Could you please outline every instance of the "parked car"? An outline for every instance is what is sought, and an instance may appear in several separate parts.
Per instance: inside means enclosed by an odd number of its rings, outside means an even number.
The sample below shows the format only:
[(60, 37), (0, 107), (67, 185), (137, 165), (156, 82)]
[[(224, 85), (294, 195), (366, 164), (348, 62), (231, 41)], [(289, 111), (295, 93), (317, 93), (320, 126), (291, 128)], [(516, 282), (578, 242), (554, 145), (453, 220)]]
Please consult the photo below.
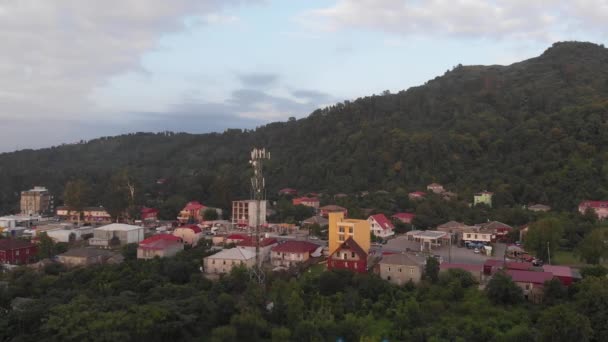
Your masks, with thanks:
[(479, 254), (480, 253), (480, 249), (479, 248), (475, 248), (474, 251), (475, 254)]

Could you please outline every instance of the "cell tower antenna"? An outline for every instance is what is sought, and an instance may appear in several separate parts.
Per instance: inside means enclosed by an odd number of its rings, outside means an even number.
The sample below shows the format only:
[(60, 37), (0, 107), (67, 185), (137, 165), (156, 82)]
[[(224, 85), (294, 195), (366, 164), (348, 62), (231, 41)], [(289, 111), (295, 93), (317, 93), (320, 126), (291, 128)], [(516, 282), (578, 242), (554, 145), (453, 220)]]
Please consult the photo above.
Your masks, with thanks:
[(251, 160), (249, 161), (254, 171), (251, 181), (252, 195), (252, 199), (255, 203), (256, 216), (255, 219), (255, 238), (256, 242), (255, 263), (251, 270), (250, 277), (262, 285), (265, 281), (265, 274), (262, 268), (262, 261), (260, 255), (260, 230), (261, 226), (260, 222), (261, 212), (261, 205), (265, 198), (265, 180), (263, 174), (263, 160), (270, 160), (270, 153), (264, 148), (254, 148), (251, 153)]

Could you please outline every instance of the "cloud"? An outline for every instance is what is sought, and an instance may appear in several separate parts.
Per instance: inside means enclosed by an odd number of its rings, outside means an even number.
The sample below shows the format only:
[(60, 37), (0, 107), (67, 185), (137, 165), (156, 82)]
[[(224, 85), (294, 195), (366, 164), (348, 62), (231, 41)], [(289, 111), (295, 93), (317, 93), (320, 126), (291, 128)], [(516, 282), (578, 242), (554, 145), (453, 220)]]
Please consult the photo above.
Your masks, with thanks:
[(321, 27), (327, 30), (356, 29), (370, 29), (403, 36), (422, 35), (440, 35), (463, 38), (518, 39), (545, 41), (555, 40), (573, 30), (588, 31), (605, 35), (608, 31), (606, 24), (608, 20), (608, 2), (604, 0), (497, 0), (493, 1), (475, 0), (438, 0), (416, 1), (394, 0), (340, 0), (334, 5), (308, 12), (302, 19), (309, 26)]
[(0, 1), (0, 39), (2, 46), (0, 57), (0, 106), (3, 110), (0, 116), (10, 116), (45, 118), (55, 117), (78, 118), (91, 113), (88, 97), (92, 89), (103, 85), (111, 76), (141, 68), (140, 61), (142, 54), (157, 47), (158, 40), (164, 34), (184, 29), (184, 17), (202, 16), (202, 21), (208, 23), (229, 21), (231, 17), (218, 14), (225, 6), (246, 2), (237, 0), (118, 0), (98, 1), (64, 0), (51, 1), (37, 0)]
[(264, 73), (253, 72), (249, 73), (244, 73), (237, 75), (244, 87), (260, 88), (264, 88), (275, 85), (278, 83), (279, 78), (279, 74), (268, 73)]

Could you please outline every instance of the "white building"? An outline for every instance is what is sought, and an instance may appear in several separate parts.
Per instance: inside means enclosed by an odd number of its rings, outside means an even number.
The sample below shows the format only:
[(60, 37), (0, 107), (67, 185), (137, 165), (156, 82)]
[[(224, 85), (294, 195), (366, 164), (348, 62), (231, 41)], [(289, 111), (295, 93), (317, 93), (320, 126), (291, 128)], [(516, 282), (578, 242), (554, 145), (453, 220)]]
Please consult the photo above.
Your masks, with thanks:
[(255, 265), (255, 252), (246, 249), (232, 248), (223, 250), (213, 255), (204, 258), (204, 269), (205, 273), (217, 274), (228, 273), (235, 267), (242, 265), (248, 268)]
[(407, 240), (418, 242), (420, 243), (420, 250), (423, 251), (427, 250), (428, 251), (432, 250), (433, 247), (436, 247), (450, 243), (450, 234), (445, 232), (439, 231), (434, 231), (428, 230), (426, 231), (414, 230), (406, 233)]
[[(258, 222), (257, 219), (258, 211), (257, 204), (258, 202), (254, 200), (245, 200), (241, 201), (233, 201), (232, 212), (232, 225), (243, 228), (251, 227), (255, 227)], [(259, 202), (260, 203), (259, 214), (259, 224), (262, 225), (266, 224), (267, 206), (267, 201), (264, 200)]]
[(392, 222), (383, 214), (376, 214), (378, 215), (373, 215), (368, 218), (368, 222), (370, 223), (371, 230), (373, 234), (377, 237), (386, 238), (394, 235), (394, 226)]
[(144, 239), (144, 227), (136, 226), (125, 224), (115, 223), (93, 229), (94, 238), (89, 239), (89, 244), (94, 246), (109, 247), (113, 238), (116, 236), (121, 244), (138, 243)]
[(484, 231), (476, 228), (472, 228), (463, 231), (462, 237), (462, 241), (467, 242), (487, 243), (491, 243), (494, 234), (490, 231)]
[(83, 228), (69, 229), (53, 229), (45, 231), (47, 235), (56, 242), (70, 242), (70, 237), (73, 233), (74, 241), (81, 240), (83, 235), (93, 233), (93, 227), (81, 227)]

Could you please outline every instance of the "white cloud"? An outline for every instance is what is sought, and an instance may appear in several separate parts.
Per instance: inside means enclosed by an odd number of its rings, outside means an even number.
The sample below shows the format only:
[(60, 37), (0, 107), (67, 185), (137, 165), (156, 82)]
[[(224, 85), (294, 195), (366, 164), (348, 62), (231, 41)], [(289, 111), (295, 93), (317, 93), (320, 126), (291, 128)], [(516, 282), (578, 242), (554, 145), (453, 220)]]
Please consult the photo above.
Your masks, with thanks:
[(608, 30), (608, 0), (497, 0), (493, 1), (473, 0), (428, 0), (422, 1), (408, 0), (341, 0), (332, 6), (308, 12), (303, 18), (309, 27), (320, 27), (330, 31), (348, 28), (373, 29), (403, 36), (424, 35), (441, 35), (455, 37), (498, 39), (519, 39), (549, 41), (569, 36), (572, 31), (586, 31), (605, 36)]
[(200, 16), (205, 23), (226, 23), (237, 19), (217, 13), (226, 5), (245, 2), (238, 0), (126, 0), (83, 1), (79, 0), (15, 0), (11, 1), (0, 1), (0, 43), (2, 47), (0, 58), (0, 117), (39, 118), (57, 117), (76, 118), (92, 111), (87, 98), (93, 88), (103, 85), (111, 76), (138, 69), (141, 55), (154, 48), (162, 34), (182, 29), (184, 17)]

